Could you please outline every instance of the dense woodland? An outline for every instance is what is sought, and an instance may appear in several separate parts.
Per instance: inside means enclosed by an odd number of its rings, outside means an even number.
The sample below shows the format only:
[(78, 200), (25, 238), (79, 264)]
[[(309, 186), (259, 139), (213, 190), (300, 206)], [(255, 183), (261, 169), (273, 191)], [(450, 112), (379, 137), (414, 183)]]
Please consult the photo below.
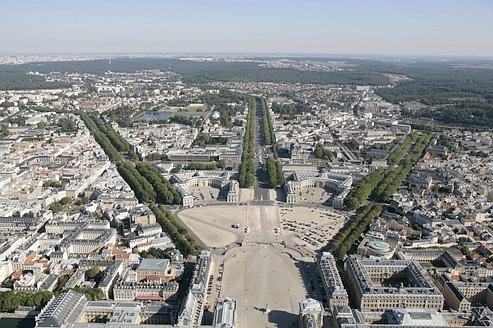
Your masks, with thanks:
[(107, 60), (53, 62), (31, 63), (16, 65), (0, 65), (0, 73), (18, 73), (34, 71), (43, 73), (58, 72), (74, 72), (103, 73), (109, 70), (115, 72), (134, 72), (139, 70), (150, 69), (172, 70), (182, 75), (185, 82), (194, 83), (205, 83), (213, 81), (254, 81), (300, 83), (331, 84), (376, 85), (385, 85), (389, 83), (389, 79), (385, 75), (357, 66), (350, 70), (324, 72), (320, 71), (302, 71), (295, 69), (264, 68), (253, 62), (196, 62), (167, 58), (113, 58), (111, 63)]
[(17, 73), (0, 73), (0, 90), (29, 90), (50, 89), (67, 88), (72, 86), (68, 83), (60, 82), (47, 82), (44, 76), (28, 74), (21, 72)]
[(413, 118), (428, 117), (444, 123), (488, 127), (493, 127), (493, 69), (466, 67), (452, 63), (448, 64), (440, 63), (416, 63), (414, 64), (389, 65), (385, 66), (381, 65), (376, 69), (388, 72), (406, 75), (409, 79), (398, 83), (392, 87), (377, 89), (377, 93), (389, 102), (398, 103), (410, 101), (417, 101), (428, 106), (424, 109), (415, 111), (403, 110), (402, 114)]

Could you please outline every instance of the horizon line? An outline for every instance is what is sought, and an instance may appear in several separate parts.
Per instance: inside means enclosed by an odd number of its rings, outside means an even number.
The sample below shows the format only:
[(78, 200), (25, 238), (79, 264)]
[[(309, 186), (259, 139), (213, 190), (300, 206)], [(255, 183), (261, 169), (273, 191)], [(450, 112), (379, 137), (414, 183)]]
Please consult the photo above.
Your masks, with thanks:
[(294, 58), (298, 57), (331, 58), (329, 57), (342, 58), (354, 58), (358, 59), (371, 58), (403, 58), (456, 59), (493, 59), (493, 54), (488, 55), (482, 54), (478, 55), (470, 54), (392, 54), (362, 53), (313, 53), (291, 52), (241, 52), (219, 51), (215, 52), (207, 51), (175, 51), (173, 52), (0, 52), (0, 56), (65, 56), (69, 55), (76, 56), (140, 56), (144, 58), (147, 56), (156, 56), (171, 57), (191, 55), (196, 56), (221, 57), (227, 56), (250, 57), (262, 58), (269, 57), (290, 57)]

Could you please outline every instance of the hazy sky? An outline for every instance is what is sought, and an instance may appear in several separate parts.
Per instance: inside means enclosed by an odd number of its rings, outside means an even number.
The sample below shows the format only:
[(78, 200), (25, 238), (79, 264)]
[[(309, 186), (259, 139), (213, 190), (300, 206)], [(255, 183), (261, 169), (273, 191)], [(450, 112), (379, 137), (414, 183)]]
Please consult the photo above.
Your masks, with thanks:
[(0, 0), (0, 53), (114, 52), (118, 53), (141, 52), (215, 52), (262, 53), (361, 54), (460, 55), (493, 56), (493, 0), (271, 0), (238, 1), (234, 0), (133, 0)]

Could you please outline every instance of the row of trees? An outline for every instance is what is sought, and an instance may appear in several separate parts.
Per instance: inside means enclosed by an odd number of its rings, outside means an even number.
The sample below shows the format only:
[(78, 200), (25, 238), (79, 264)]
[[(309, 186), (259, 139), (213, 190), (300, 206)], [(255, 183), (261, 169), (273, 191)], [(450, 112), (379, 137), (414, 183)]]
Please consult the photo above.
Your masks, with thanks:
[(416, 132), (414, 130), (411, 134), (406, 137), (398, 148), (392, 153), (388, 156), (387, 160), (387, 164), (390, 165), (394, 165), (399, 164), (400, 160), (406, 155), (411, 147), (420, 135)]
[(156, 221), (174, 242), (176, 246), (185, 257), (198, 253), (201, 249), (201, 246), (189, 235), (188, 231), (175, 220), (170, 212), (162, 207), (158, 206), (154, 204), (150, 204), (149, 208), (150, 208), (156, 217)]
[(117, 163), (117, 169), (119, 173), (122, 177), (128, 184), (133, 191), (135, 195), (139, 201), (145, 203), (152, 202), (156, 201), (156, 193), (153, 187), (149, 182), (149, 181), (142, 176), (132, 163), (126, 162)]
[(138, 162), (135, 167), (138, 172), (150, 183), (156, 194), (156, 198), (155, 201), (161, 204), (182, 204), (182, 197), (178, 192), (171, 184), (171, 183), (160, 174), (155, 167), (148, 163), (144, 162)]
[(111, 161), (115, 162), (119, 162), (123, 161), (123, 157), (120, 153), (110, 141), (108, 137), (102, 132), (99, 129), (93, 120), (93, 115), (89, 116), (86, 112), (81, 112), (79, 115), (91, 133), (94, 137), (96, 141), (101, 147), (106, 154), (110, 159)]
[(116, 131), (108, 124), (102, 122), (98, 115), (92, 114), (91, 118), (96, 125), (99, 131), (105, 135), (113, 146), (121, 153), (125, 154), (129, 159), (134, 160), (140, 159), (134, 151), (132, 146)]
[(282, 171), (282, 169), (281, 165), (279, 161), (269, 157), (266, 162), (266, 170), (267, 178), (269, 185), (270, 188), (276, 188), (283, 185), (285, 181)]
[(272, 145), (273, 158), (269, 157), (265, 164), (267, 178), (270, 188), (276, 188), (283, 185), (285, 181), (282, 170), (281, 164), (279, 160), (277, 155), (276, 140), (274, 131), (272, 118), (265, 98), (261, 98), (257, 97), (256, 101), (259, 106), (261, 111), (263, 130), (264, 143), (267, 145)]
[(406, 156), (401, 160), (399, 165), (387, 169), (384, 175), (386, 179), (382, 179), (378, 185), (374, 190), (371, 197), (374, 201), (385, 202), (394, 194), (410, 173), (415, 162), (420, 158), (431, 138), (431, 134), (422, 134), (417, 136), (415, 141), (409, 150)]
[(344, 259), (354, 243), (358, 241), (360, 237), (367, 229), (374, 219), (380, 215), (382, 208), (380, 204), (372, 203), (360, 208), (351, 222), (343, 228), (333, 240), (323, 248), (326, 251), (331, 251), (337, 259), (342, 260)]
[(255, 150), (255, 112), (256, 106), (254, 98), (249, 98), (249, 107), (247, 119), (247, 123), (244, 136), (243, 149), (241, 158), (241, 162), (239, 176), (238, 180), (240, 187), (244, 188), (253, 186), (255, 179), (254, 148)]
[(265, 98), (256, 98), (256, 101), (260, 103), (261, 113), (262, 114), (263, 130), (264, 141), (266, 145), (275, 145), (276, 141), (273, 126), (272, 118)]
[(367, 176), (358, 184), (352, 189), (345, 199), (345, 205), (352, 210), (356, 209), (362, 205), (368, 199), (382, 202), (387, 201), (390, 196), (397, 191), (399, 187), (406, 178), (411, 170), (413, 165), (420, 157), (431, 139), (431, 133), (422, 134), (412, 133), (403, 142), (389, 157), (392, 164), (399, 164), (390, 166), (386, 170), (378, 169)]
[[(189, 234), (187, 230), (175, 222), (171, 213), (165, 209), (156, 205), (156, 202), (162, 204), (181, 204), (182, 200), (180, 195), (164, 177), (159, 173), (155, 167), (148, 163), (144, 162), (137, 162), (137, 164), (124, 160), (121, 152), (133, 153), (127, 142), (111, 128), (101, 122), (98, 117), (90, 116), (86, 113), (79, 113), (82, 119), (97, 141), (112, 161), (116, 162), (118, 172), (134, 192), (138, 200), (143, 203), (148, 203), (150, 208), (155, 215), (157, 221), (182, 253), (186, 256), (196, 253), (200, 248)], [(135, 161), (139, 159), (134, 156), (128, 156)], [(99, 296), (90, 294), (90, 297), (96, 298)]]
[(378, 169), (373, 172), (365, 177), (364, 179), (354, 186), (344, 200), (345, 204), (349, 209), (354, 210), (358, 208), (369, 198), (373, 191), (380, 182), (384, 179), (385, 175), (385, 170), (381, 169)]
[(127, 153), (133, 159), (138, 159), (130, 144), (125, 140), (112, 128), (103, 122), (95, 115), (89, 115), (86, 113), (79, 113), (82, 119), (97, 141), (112, 161), (116, 162), (118, 171), (134, 192), (138, 200), (145, 203), (150, 202), (157, 202), (163, 204), (181, 204), (181, 197), (178, 193), (165, 178), (161, 176), (157, 170), (151, 165), (147, 163), (139, 162), (135, 167), (132, 163), (123, 161), (122, 153)]

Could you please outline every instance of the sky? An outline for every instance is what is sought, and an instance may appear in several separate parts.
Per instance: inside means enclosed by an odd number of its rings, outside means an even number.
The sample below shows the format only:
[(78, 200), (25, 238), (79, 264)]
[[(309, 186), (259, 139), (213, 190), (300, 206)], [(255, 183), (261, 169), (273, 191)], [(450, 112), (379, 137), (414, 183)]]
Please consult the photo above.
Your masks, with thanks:
[(493, 0), (254, 0), (248, 1), (226, 0), (33, 0), (0, 0), (0, 53), (175, 53), (179, 52), (204, 53), (301, 54), (404, 55), (416, 55), (493, 56)]

